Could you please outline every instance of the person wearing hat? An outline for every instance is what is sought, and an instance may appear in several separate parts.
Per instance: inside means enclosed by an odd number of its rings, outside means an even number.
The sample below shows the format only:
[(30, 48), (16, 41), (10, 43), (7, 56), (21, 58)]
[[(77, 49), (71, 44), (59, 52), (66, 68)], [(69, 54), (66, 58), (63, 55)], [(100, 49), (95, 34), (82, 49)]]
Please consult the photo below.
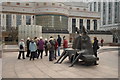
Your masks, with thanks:
[(44, 45), (45, 51), (45, 56), (48, 56), (48, 50), (47, 45), (48, 41), (46, 37), (45, 39), (45, 43)]
[(50, 39), (48, 43), (50, 44), (49, 49), (49, 61), (53, 61), (54, 57), (55, 46), (55, 42), (53, 37), (50, 37)]
[[(41, 36), (40, 39), (38, 42), (38, 55), (37, 60), (39, 57), (40, 56), (41, 58), (42, 59), (44, 47), (44, 42)], [(41, 54), (41, 56), (39, 55)]]
[(29, 57), (30, 55), (29, 45), (30, 43), (30, 38), (28, 37), (26, 42), (27, 48), (27, 52), (26, 57)]
[(37, 46), (34, 40), (35, 39), (32, 39), (29, 46), (30, 54), (31, 52), (30, 61), (33, 57), (33, 61), (34, 60), (37, 48)]
[(25, 59), (25, 55), (24, 54), (25, 50), (25, 46), (24, 39), (21, 39), (20, 43), (19, 41), (19, 52), (18, 59), (21, 59), (21, 55), (22, 53), (22, 58)]

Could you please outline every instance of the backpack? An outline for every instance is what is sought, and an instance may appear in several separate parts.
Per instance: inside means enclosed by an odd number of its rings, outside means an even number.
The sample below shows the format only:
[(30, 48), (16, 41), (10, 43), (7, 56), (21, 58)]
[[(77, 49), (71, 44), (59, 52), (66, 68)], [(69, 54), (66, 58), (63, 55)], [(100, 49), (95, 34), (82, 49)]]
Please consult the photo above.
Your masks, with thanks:
[(50, 49), (52, 46), (50, 42), (48, 42), (47, 45), (47, 49)]
[(23, 49), (23, 45), (21, 43), (20, 48), (21, 49)]

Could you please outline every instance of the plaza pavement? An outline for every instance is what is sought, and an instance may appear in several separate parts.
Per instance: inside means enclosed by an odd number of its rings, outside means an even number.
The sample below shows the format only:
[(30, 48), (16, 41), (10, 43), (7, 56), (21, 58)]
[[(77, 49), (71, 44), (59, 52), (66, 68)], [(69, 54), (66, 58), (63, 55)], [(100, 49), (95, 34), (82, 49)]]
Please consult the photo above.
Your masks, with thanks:
[[(86, 66), (78, 64), (76, 64), (72, 67), (68, 67), (70, 66), (70, 64), (67, 58), (62, 64), (54, 64), (55, 61), (52, 62), (48, 61), (48, 57), (44, 56), (43, 55), (43, 59), (35, 59), (35, 61), (29, 61), (29, 58), (26, 58), (24, 61), (23, 59), (19, 60), (17, 58), (18, 52), (10, 52), (8, 51), (3, 53), (2, 59), (2, 77), (5, 78), (118, 78), (118, 50), (107, 50), (100, 53), (99, 54), (100, 59), (99, 64), (100, 65), (94, 66)], [(112, 48), (116, 48), (117, 47), (113, 47), (105, 46), (106, 47), (102, 47), (101, 50), (104, 49)], [(62, 53), (62, 50), (61, 51)]]

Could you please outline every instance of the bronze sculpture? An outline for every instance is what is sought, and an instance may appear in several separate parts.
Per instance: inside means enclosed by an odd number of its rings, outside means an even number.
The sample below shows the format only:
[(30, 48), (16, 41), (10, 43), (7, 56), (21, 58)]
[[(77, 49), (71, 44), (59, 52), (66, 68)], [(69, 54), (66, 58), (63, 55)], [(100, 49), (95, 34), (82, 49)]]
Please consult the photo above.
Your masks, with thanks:
[(77, 36), (74, 40), (72, 48), (68, 48), (65, 50), (63, 52), (59, 59), (58, 59), (56, 63), (62, 63), (64, 59), (68, 56), (70, 61), (72, 64), (69, 66), (71, 67), (76, 63), (74, 62), (78, 62), (80, 58), (82, 61), (83, 62), (87, 65), (91, 65), (95, 63), (98, 59), (98, 58), (94, 56), (92, 45), (90, 38), (87, 33), (84, 27), (83, 27), (81, 32), (82, 32), (79, 36), (78, 29), (77, 31), (78, 35)]

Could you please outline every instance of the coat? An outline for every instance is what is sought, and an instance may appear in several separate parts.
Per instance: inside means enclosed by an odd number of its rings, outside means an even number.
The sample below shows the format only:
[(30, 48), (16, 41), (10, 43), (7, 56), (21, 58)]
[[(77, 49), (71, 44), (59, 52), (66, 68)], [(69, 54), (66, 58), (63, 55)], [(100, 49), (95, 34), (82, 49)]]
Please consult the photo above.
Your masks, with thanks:
[(63, 48), (68, 48), (68, 41), (65, 39), (63, 42)]
[(27, 49), (29, 49), (30, 40), (28, 40), (26, 41)]
[(58, 37), (57, 42), (58, 42), (58, 46), (61, 46), (61, 40), (62, 42), (61, 37)]
[(55, 51), (58, 47), (58, 43), (59, 42), (55, 41)]
[(30, 42), (29, 48), (30, 52), (35, 52), (37, 50), (37, 46), (35, 42)]
[(44, 41), (43, 40), (39, 40), (38, 43), (38, 48), (39, 50), (43, 50), (44, 48)]
[(99, 45), (98, 44), (98, 40), (95, 40), (93, 44), (93, 51), (96, 52), (97, 52)]
[[(19, 45), (19, 51), (25, 51), (25, 43), (22, 41), (20, 41), (18, 47)], [(24, 46), (23, 47), (23, 49), (20, 49), (20, 45)]]
[(55, 41), (54, 40), (50, 40), (49, 42), (51, 46), (49, 49), (49, 51), (54, 51), (55, 49)]

